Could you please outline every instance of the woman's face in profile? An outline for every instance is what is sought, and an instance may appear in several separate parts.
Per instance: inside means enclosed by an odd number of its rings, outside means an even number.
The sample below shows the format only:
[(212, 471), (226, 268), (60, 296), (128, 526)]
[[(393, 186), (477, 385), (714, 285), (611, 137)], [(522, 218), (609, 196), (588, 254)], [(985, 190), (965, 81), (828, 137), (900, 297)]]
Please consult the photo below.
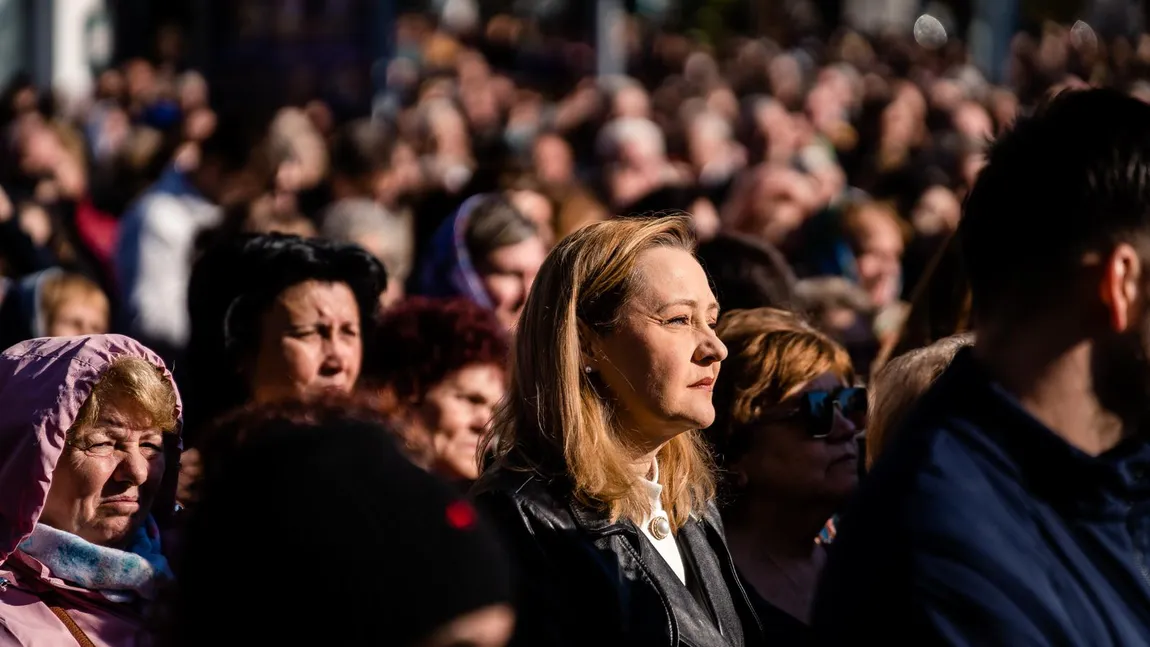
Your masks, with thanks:
[(728, 351), (713, 331), (719, 316), (718, 304), (702, 267), (689, 252), (671, 247), (659, 247), (644, 252), (639, 259), (633, 293), (621, 306), (615, 327), (595, 342), (592, 357), (587, 359), (595, 374), (599, 375), (615, 401), (622, 426), (660, 444), (684, 431), (709, 427), (716, 416), (711, 396), (720, 365)]
[(418, 422), (411, 431), (428, 435), (425, 442), (429, 445), (432, 470), (451, 480), (476, 480), (479, 476), (478, 450), (481, 438), (489, 428), (495, 408), (505, 393), (504, 372), (499, 366), (486, 364), (467, 366), (450, 374), (427, 392), (418, 408)]
[(317, 281), (306, 281), (290, 287), (282, 292), (262, 317), (259, 342), (249, 380), (254, 402), (263, 402), (285, 399), (303, 399), (327, 392), (347, 393), (353, 389), (360, 373), (362, 358), (362, 343), (359, 310), (354, 294), (347, 284)]
[[(836, 409), (829, 429), (810, 429), (806, 419), (799, 415), (786, 415), (781, 419), (774, 419), (750, 431), (753, 436), (749, 450), (732, 468), (745, 479), (747, 496), (753, 497), (757, 491), (768, 497), (828, 501), (840, 501), (851, 494), (857, 485), (858, 473), (858, 451), (857, 434), (862, 431)], [(798, 397), (803, 393), (814, 391), (832, 392), (847, 385), (840, 375), (828, 372), (806, 384), (796, 396), (777, 405), (784, 414), (797, 406)], [(828, 434), (823, 438), (815, 438), (816, 432)]]

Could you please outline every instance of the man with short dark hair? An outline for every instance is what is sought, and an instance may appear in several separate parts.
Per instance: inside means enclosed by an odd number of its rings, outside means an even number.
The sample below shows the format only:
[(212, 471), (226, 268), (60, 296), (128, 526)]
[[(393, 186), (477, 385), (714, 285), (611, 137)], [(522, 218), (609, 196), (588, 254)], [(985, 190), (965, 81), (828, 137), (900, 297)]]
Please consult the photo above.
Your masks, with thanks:
[(962, 351), (909, 418), (876, 465), (841, 524), (814, 610), (820, 644), (837, 645), (905, 639), (907, 645), (1144, 645), (1150, 643), (1150, 450), (1146, 429), (1150, 389), (1150, 106), (1112, 91), (1092, 90), (1061, 94), (1022, 119), (991, 148), (986, 165), (970, 194), (959, 233), (972, 291), (976, 346)]

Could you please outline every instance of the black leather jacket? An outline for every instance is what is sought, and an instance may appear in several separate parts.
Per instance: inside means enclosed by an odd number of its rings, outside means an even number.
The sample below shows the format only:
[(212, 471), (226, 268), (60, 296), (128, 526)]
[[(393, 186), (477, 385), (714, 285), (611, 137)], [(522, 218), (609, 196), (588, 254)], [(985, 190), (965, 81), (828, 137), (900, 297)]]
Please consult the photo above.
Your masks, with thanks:
[(503, 535), (518, 569), (518, 621), (513, 647), (550, 647), (616, 645), (639, 646), (758, 647), (764, 643), (761, 626), (737, 576), (725, 540), (717, 509), (713, 504), (685, 525), (676, 536), (693, 589), (683, 584), (632, 521), (610, 522), (606, 515), (578, 504), (570, 495), (570, 487), (559, 479), (547, 479), (537, 474), (503, 470), (483, 477), (474, 493), (476, 504)]

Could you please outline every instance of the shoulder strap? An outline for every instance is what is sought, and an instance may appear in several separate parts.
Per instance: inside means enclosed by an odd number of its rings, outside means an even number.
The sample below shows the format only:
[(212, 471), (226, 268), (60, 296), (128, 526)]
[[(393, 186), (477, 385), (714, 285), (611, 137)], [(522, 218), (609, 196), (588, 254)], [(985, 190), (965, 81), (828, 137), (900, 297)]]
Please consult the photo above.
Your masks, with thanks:
[(96, 647), (93, 643), (63, 607), (53, 605), (49, 605), (49, 609), (56, 615), (67, 628), (80, 647)]

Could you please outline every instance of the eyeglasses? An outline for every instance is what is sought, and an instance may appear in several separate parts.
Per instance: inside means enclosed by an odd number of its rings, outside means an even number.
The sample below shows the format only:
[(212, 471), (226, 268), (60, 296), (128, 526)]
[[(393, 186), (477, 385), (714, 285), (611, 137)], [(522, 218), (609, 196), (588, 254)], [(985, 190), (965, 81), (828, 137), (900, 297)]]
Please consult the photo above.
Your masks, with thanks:
[(861, 387), (839, 388), (832, 391), (810, 391), (799, 394), (795, 399), (797, 405), (788, 413), (802, 418), (811, 438), (822, 439), (831, 435), (836, 410), (860, 430), (865, 428), (868, 402), (866, 389)]

